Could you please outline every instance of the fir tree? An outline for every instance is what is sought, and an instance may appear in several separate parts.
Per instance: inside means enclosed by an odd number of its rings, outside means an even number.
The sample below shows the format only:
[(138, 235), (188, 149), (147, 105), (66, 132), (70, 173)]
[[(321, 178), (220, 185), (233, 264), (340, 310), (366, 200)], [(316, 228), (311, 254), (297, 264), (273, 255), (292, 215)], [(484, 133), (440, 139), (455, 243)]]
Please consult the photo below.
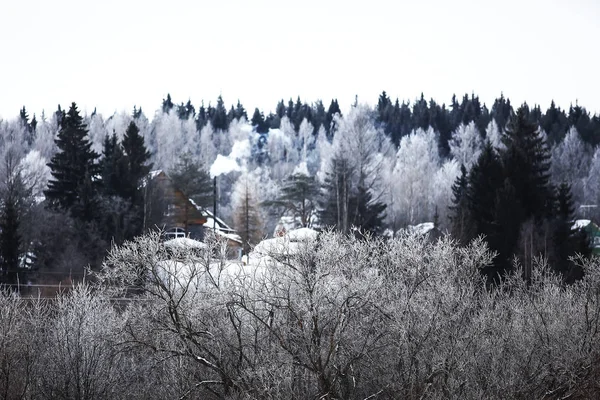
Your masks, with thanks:
[(210, 116), (210, 120), (215, 131), (221, 130), (222, 131), (226, 131), (228, 128), (227, 111), (225, 107), (224, 102), (220, 95), (217, 100), (217, 105), (214, 109)]
[(466, 192), (468, 216), (473, 225), (468, 230), (473, 232), (474, 236), (484, 235), (491, 249), (498, 253), (493, 265), (486, 268), (484, 272), (490, 279), (495, 280), (511, 267), (510, 261), (517, 242), (521, 222), (523, 221), (520, 206), (516, 201), (514, 189), (509, 181), (505, 179), (502, 163), (500, 158), (488, 141), (481, 154), (469, 173), (468, 180), (468, 187)]
[[(58, 151), (52, 158), (49, 164), (53, 178), (48, 182), (48, 189), (44, 192), (50, 207), (75, 212), (76, 216), (86, 220), (90, 220), (94, 217), (87, 212), (91, 209), (91, 201), (98, 191), (100, 184), (99, 176), (100, 172), (99, 166), (96, 162), (99, 156), (91, 148), (91, 144), (88, 138), (86, 127), (75, 103), (74, 102), (62, 120), (61, 128), (55, 141)], [(89, 210), (82, 213), (74, 210), (75, 203), (80, 203), (78, 209), (83, 210)]]
[(251, 122), (252, 126), (254, 126), (256, 130), (256, 132), (261, 133), (267, 133), (269, 129), (268, 125), (265, 122), (264, 116), (262, 112), (257, 108), (255, 108)]
[(115, 131), (111, 136), (106, 135), (103, 148), (103, 156), (100, 162), (103, 190), (104, 194), (111, 196), (116, 196), (125, 197), (125, 181), (127, 178), (127, 166), (123, 151), (121, 146), (118, 142)]
[(133, 120), (129, 125), (122, 140), (122, 146), (127, 165), (127, 184), (123, 191), (123, 197), (131, 200), (133, 204), (141, 204), (141, 196), (139, 192), (142, 180), (146, 177), (152, 168), (152, 164), (148, 163), (151, 156), (150, 152), (146, 148), (144, 139), (139, 133), (139, 129)]
[(341, 116), (341, 111), (337, 99), (333, 99), (328, 109), (326, 116), (325, 127), (327, 134), (330, 139), (332, 138), (335, 131), (335, 126), (334, 117), (336, 114)]
[(466, 168), (463, 163), (461, 166), (461, 174), (456, 179), (452, 187), (452, 197), (450, 209), (451, 215), (450, 214), (451, 230), (452, 236), (458, 240), (462, 244), (467, 244), (473, 237), (473, 229), (472, 222), (469, 215), (467, 194), (468, 186), (468, 176)]
[(553, 223), (552, 249), (554, 257), (551, 258), (550, 263), (556, 272), (562, 275), (567, 282), (571, 282), (582, 277), (582, 269), (569, 259), (577, 253), (589, 256), (590, 250), (585, 232), (582, 230), (573, 229), (575, 209), (571, 193), (570, 185), (564, 182), (559, 185), (556, 195), (555, 216)]
[(359, 185), (355, 194), (351, 196), (349, 205), (351, 213), (352, 225), (359, 228), (361, 232), (367, 232), (375, 234), (382, 234), (383, 222), (385, 216), (385, 212), (387, 205), (381, 202), (373, 200), (372, 194), (367, 188), (362, 185)]
[(550, 176), (550, 160), (551, 156), (548, 148), (536, 125), (530, 121), (528, 107), (524, 105), (518, 109), (507, 126), (503, 140), (506, 149), (502, 154), (506, 176), (514, 187), (519, 201), (523, 208), (525, 220), (532, 217), (539, 221), (552, 213), (553, 192), (549, 184)]
[(163, 113), (167, 113), (171, 111), (173, 109), (174, 105), (171, 99), (171, 98), (170, 94), (167, 94), (167, 98), (165, 99), (163, 99), (162, 106), (162, 111)]

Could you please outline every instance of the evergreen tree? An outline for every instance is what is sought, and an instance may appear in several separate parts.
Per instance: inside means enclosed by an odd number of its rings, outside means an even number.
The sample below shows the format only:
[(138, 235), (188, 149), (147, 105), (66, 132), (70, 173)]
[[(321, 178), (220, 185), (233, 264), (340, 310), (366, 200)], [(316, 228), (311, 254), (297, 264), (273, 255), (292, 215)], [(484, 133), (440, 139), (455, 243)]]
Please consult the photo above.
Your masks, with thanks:
[(227, 110), (226, 110), (222, 96), (219, 96), (217, 100), (217, 105), (210, 114), (210, 120), (215, 131), (225, 131), (228, 129)]
[(451, 213), (450, 219), (451, 223), (451, 235), (455, 238), (463, 245), (468, 243), (473, 237), (473, 228), (469, 213), (468, 206), (467, 189), (468, 191), (468, 176), (466, 167), (462, 163), (461, 168), (461, 174), (456, 179), (452, 187), (452, 197), (450, 209)]
[(511, 104), (509, 99), (504, 98), (503, 94), (501, 94), (500, 98), (497, 98), (492, 106), (491, 113), (492, 118), (496, 121), (498, 128), (502, 131), (504, 130), (509, 119), (513, 111)]
[(141, 196), (139, 192), (142, 180), (146, 177), (152, 168), (152, 164), (148, 163), (151, 156), (150, 152), (146, 148), (143, 137), (139, 133), (139, 129), (133, 120), (129, 125), (122, 140), (122, 146), (127, 165), (127, 184), (123, 191), (123, 197), (131, 200), (133, 204), (137, 205), (141, 204)]
[(382, 202), (374, 201), (372, 193), (367, 188), (362, 185), (359, 185), (355, 194), (351, 196), (349, 205), (352, 219), (352, 225), (359, 228), (363, 232), (367, 232), (375, 234), (382, 234), (383, 222), (385, 218), (385, 212), (387, 205)]
[(536, 125), (530, 122), (528, 108), (524, 105), (518, 109), (507, 126), (503, 140), (506, 149), (502, 155), (506, 176), (514, 187), (520, 203), (525, 213), (525, 219), (534, 217), (537, 221), (552, 214), (553, 193), (549, 184), (550, 178), (550, 160), (551, 156), (548, 148)]
[(468, 216), (473, 225), (470, 228), (475, 236), (484, 235), (491, 249), (498, 253), (493, 265), (485, 269), (484, 273), (486, 273), (489, 279), (495, 280), (511, 267), (510, 261), (518, 239), (520, 226), (523, 220), (520, 206), (516, 200), (514, 189), (509, 181), (505, 179), (503, 167), (500, 157), (488, 141), (481, 154), (469, 173), (468, 180), (468, 187), (466, 192)]
[(13, 284), (24, 281), (22, 274), (24, 271), (21, 264), (20, 257), (23, 250), (21, 222), (31, 206), (31, 189), (26, 187), (21, 174), (21, 169), (19, 161), (20, 152), (17, 147), (9, 145), (4, 154), (1, 171), (2, 177), (0, 189), (0, 265), (2, 273), (0, 283)]
[(557, 273), (561, 274), (566, 281), (571, 282), (582, 277), (582, 272), (579, 266), (570, 261), (570, 257), (578, 253), (588, 257), (591, 250), (587, 242), (587, 238), (585, 232), (581, 230), (573, 229), (575, 209), (569, 184), (563, 182), (559, 186), (556, 194), (555, 217), (553, 223), (552, 249), (554, 257), (551, 257), (550, 264)]
[(261, 133), (267, 133), (269, 129), (269, 128), (265, 121), (263, 113), (257, 108), (255, 108), (251, 122), (252, 126), (254, 126), (256, 130), (256, 132)]
[(337, 99), (333, 99), (328, 109), (326, 116), (325, 128), (329, 139), (333, 136), (333, 132), (335, 132), (334, 116), (337, 114), (341, 116), (341, 111)]
[(186, 196), (194, 201), (198, 206), (207, 207), (212, 204), (213, 194), (213, 185), (209, 175), (204, 169), (200, 162), (194, 160), (191, 153), (186, 153), (181, 156), (174, 168), (168, 173), (175, 187), (183, 192)]
[(274, 207), (279, 217), (287, 214), (291, 214), (297, 222), (297, 225), (301, 227), (310, 227), (312, 223), (312, 218), (316, 211), (317, 202), (316, 202), (319, 192), (319, 186), (314, 177), (309, 176), (303, 173), (295, 173), (286, 179), (281, 188), (281, 195), (277, 200), (265, 202), (264, 205), (270, 207)]
[(126, 162), (122, 148), (117, 139), (116, 133), (114, 131), (111, 136), (106, 135), (104, 142), (102, 158), (100, 162), (103, 190), (104, 194), (110, 196), (117, 196), (124, 197), (125, 185), (125, 181), (127, 178)]
[(241, 103), (239, 99), (238, 98), (237, 104), (235, 110), (235, 117), (236, 119), (240, 119), (243, 118), (247, 120), (248, 118), (247, 113), (245, 109)]
[[(74, 102), (62, 120), (61, 128), (55, 141), (58, 151), (52, 158), (49, 164), (53, 178), (48, 182), (48, 189), (44, 192), (50, 207), (73, 212), (75, 216), (88, 221), (94, 218), (90, 213), (92, 200), (98, 191), (100, 184), (99, 176), (100, 172), (99, 166), (96, 161), (99, 155), (91, 149), (91, 144), (87, 136), (87, 129)], [(78, 203), (80, 203), (77, 212), (73, 207)]]
[(542, 117), (540, 121), (540, 127), (547, 135), (550, 144), (558, 143), (564, 138), (569, 128), (569, 121), (564, 111), (557, 107), (556, 106), (554, 101), (552, 101), (550, 106), (546, 112)]
[(173, 109), (174, 105), (171, 99), (171, 98), (170, 94), (168, 94), (166, 99), (163, 99), (162, 106), (162, 111), (163, 113), (167, 113), (171, 111)]

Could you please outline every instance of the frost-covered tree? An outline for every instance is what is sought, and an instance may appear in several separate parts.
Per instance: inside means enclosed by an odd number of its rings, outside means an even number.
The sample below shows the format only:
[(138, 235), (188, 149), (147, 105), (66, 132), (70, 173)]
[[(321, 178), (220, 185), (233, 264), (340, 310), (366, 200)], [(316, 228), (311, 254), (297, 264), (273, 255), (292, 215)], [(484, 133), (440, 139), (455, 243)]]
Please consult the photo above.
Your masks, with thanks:
[(453, 158), (460, 164), (464, 165), (469, 169), (472, 164), (477, 160), (482, 149), (483, 141), (474, 120), (467, 125), (461, 123), (452, 136), (451, 140), (449, 141), (450, 153)]
[(388, 183), (393, 191), (397, 200), (394, 205), (398, 214), (402, 216), (400, 220), (400, 225), (414, 224), (432, 220), (436, 208), (431, 203), (435, 175), (438, 170), (440, 162), (438, 153), (436, 135), (431, 128), (426, 131), (419, 129), (409, 135), (402, 138), (396, 156), (396, 161), (392, 175), (393, 181)]
[(589, 206), (587, 211), (585, 211), (585, 217), (594, 217), (594, 220), (600, 216), (600, 211), (597, 210), (600, 206), (600, 147), (595, 152), (590, 165), (589, 173), (585, 181), (584, 192), (586, 205)]
[(454, 160), (449, 160), (442, 165), (434, 175), (434, 180), (432, 198), (432, 203), (436, 209), (438, 216), (439, 225), (438, 228), (444, 232), (449, 226), (449, 221), (450, 207), (452, 204), (452, 185), (460, 174), (460, 168), (458, 163)]
[(182, 126), (181, 121), (175, 112), (170, 112), (166, 113), (156, 113), (153, 122), (153, 129), (155, 138), (154, 167), (168, 170), (172, 168), (181, 153), (181, 151), (185, 146), (182, 130)]
[(490, 142), (493, 148), (500, 150), (500, 149), (504, 149), (502, 141), (502, 130), (498, 126), (495, 119), (493, 117), (486, 129), (486, 140)]
[(21, 264), (21, 256), (24, 250), (21, 225), (25, 215), (32, 205), (31, 190), (24, 183), (21, 173), (20, 161), (23, 150), (20, 143), (9, 143), (3, 151), (0, 168), (0, 262), (2, 273), (1, 283), (12, 285), (24, 280), (23, 274), (26, 266)]
[(254, 174), (244, 171), (235, 184), (233, 188), (231, 203), (232, 203), (234, 226), (242, 239), (244, 252), (248, 254), (251, 248), (258, 243), (262, 239), (264, 232), (264, 219), (261, 211), (259, 194), (261, 189), (257, 178)]
[(267, 202), (263, 205), (273, 208), (278, 217), (285, 216), (292, 217), (296, 226), (301, 227), (311, 227), (316, 216), (317, 206), (317, 200), (319, 192), (319, 185), (314, 176), (309, 176), (304, 164), (304, 170), (299, 169), (282, 183), (280, 190), (280, 194), (276, 200)]
[(332, 145), (332, 154), (321, 164), (323, 169), (319, 172), (323, 186), (323, 197), (321, 201), (321, 224), (328, 226), (335, 226), (339, 231), (347, 233), (352, 226), (375, 232), (380, 231), (385, 206), (374, 194), (381, 195), (378, 186), (382, 173), (383, 159), (381, 155), (387, 153), (391, 146), (389, 141), (381, 130), (374, 128), (374, 114), (368, 106), (358, 105), (351, 109), (349, 113), (343, 117), (336, 116), (336, 130)]
[(216, 158), (218, 153), (213, 141), (213, 137), (214, 133), (212, 126), (209, 121), (202, 129), (199, 134), (198, 153), (197, 157), (205, 168), (208, 168), (212, 165)]
[(581, 205), (584, 201), (584, 185), (589, 173), (591, 160), (593, 155), (590, 146), (586, 144), (582, 141), (576, 128), (572, 127), (562, 141), (557, 144), (552, 150), (551, 167), (551, 180), (554, 185), (557, 186), (564, 182), (570, 184), (571, 188), (571, 194), (576, 205)]
[(51, 176), (51, 171), (47, 164), (47, 159), (44, 158), (38, 150), (31, 150), (20, 160), (20, 172), (25, 186), (31, 188), (32, 196), (39, 199), (43, 194), (44, 191)]

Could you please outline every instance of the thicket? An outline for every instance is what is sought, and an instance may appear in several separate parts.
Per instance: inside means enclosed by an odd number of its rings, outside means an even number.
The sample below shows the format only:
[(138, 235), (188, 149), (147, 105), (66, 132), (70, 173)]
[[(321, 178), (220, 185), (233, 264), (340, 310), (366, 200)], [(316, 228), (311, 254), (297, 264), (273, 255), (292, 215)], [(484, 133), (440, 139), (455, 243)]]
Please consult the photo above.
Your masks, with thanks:
[(492, 263), (493, 255), (481, 238), (461, 247), (446, 236), (434, 242), (425, 237), (404, 235), (388, 240), (326, 232), (314, 239), (288, 243), (284, 239), (245, 267), (227, 260), (224, 243), (209, 238), (205, 250), (166, 249), (157, 235), (142, 236), (113, 249), (93, 283), (82, 285), (53, 299), (25, 299), (4, 291), (0, 297), (0, 397), (9, 399), (24, 398), (89, 399), (108, 398), (147, 399), (182, 398), (269, 399), (482, 398), (597, 398), (600, 392), (600, 266), (597, 259), (581, 260), (584, 279), (567, 286), (539, 259), (535, 261), (529, 284), (524, 280), (518, 264), (500, 283), (489, 287), (479, 271)]

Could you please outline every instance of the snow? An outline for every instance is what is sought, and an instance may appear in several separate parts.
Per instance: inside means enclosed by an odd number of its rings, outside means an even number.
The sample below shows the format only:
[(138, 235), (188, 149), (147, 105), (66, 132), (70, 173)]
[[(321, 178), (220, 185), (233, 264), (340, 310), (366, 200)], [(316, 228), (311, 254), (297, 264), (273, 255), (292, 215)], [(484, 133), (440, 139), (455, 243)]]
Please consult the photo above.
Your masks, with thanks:
[(409, 233), (417, 235), (424, 235), (428, 233), (433, 230), (435, 226), (433, 222), (426, 222), (421, 224), (413, 225), (409, 225), (407, 229)]
[(296, 166), (293, 172), (293, 175), (300, 174), (307, 176), (309, 176), (309, 173), (306, 161), (302, 161), (301, 163)]
[(188, 238), (175, 238), (164, 242), (164, 245), (169, 248), (190, 249), (206, 249), (207, 245), (199, 241)]
[(301, 228), (287, 232), (284, 236), (270, 239), (266, 239), (257, 244), (249, 255), (249, 263), (256, 264), (270, 260), (272, 255), (282, 255), (287, 256), (295, 254), (300, 250), (301, 246), (311, 245), (315, 242), (318, 235), (318, 232), (309, 228)]
[(288, 232), (285, 236), (292, 242), (311, 240), (315, 240), (319, 233), (313, 229), (307, 228), (299, 228), (301, 229), (292, 230)]
[(571, 229), (573, 230), (585, 228), (587, 226), (591, 223), (591, 220), (585, 219), (581, 219), (575, 221)]
[(154, 171), (150, 171), (149, 176), (151, 180), (155, 178), (161, 173), (164, 172), (161, 170), (152, 170)]

